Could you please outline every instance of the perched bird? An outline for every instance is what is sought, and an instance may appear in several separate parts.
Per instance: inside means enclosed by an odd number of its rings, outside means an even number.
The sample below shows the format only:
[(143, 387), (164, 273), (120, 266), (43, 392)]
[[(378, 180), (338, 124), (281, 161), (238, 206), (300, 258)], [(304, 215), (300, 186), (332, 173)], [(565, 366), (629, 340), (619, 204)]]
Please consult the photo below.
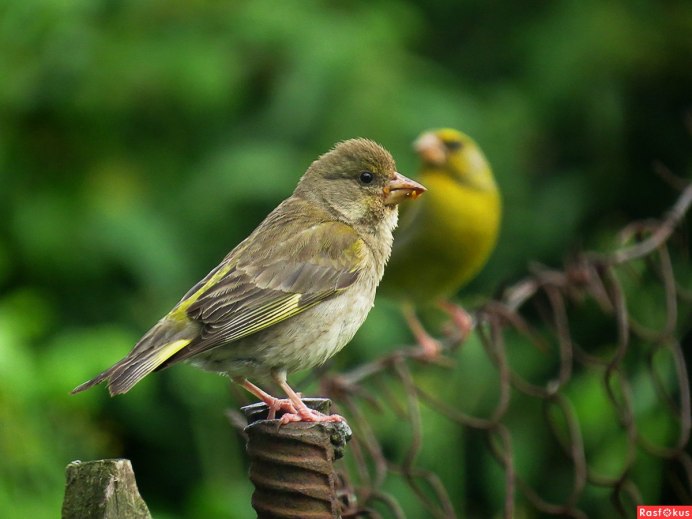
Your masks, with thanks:
[(455, 324), (467, 335), (472, 325), (471, 319), (463, 309), (450, 302), (449, 298), (476, 275), (484, 265), (495, 246), (501, 220), (501, 198), (489, 164), (477, 144), (468, 136), (456, 130), (446, 128), (423, 133), (413, 144), (422, 161), (419, 179), (428, 189), (424, 199), (403, 211), (397, 229), (391, 258), (379, 293), (402, 302), (402, 309), (411, 329), (422, 348), (425, 357), (434, 358), (440, 351), (440, 344), (427, 333), (416, 316), (416, 309), (434, 303), (450, 314)]
[[(226, 374), (268, 405), (272, 418), (278, 409), (286, 412), (281, 421), (338, 421), (341, 417), (323, 415), (309, 409), (287, 383), (287, 373), (320, 365), (349, 342), (370, 311), (392, 247), (392, 233), (397, 224), (399, 202), (425, 192), (425, 187), (396, 172), (395, 163), (389, 152), (374, 142), (366, 139), (352, 139), (340, 143), (312, 163), (289, 198), (285, 200), (207, 276), (190, 289), (175, 307), (144, 335), (127, 356), (110, 368), (74, 389), (75, 394), (106, 380), (111, 395), (125, 393), (149, 373), (185, 360), (203, 369)], [(288, 396), (287, 400), (276, 399), (247, 379), (273, 379)]]

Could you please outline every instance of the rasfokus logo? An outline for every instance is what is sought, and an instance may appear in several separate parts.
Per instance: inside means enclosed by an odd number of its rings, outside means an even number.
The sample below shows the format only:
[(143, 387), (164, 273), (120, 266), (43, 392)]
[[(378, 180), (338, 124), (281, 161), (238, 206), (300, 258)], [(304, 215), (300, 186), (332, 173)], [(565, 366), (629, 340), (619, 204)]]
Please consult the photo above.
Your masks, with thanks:
[(639, 505), (637, 508), (637, 518), (692, 518), (692, 506), (681, 505), (677, 506), (671, 505)]

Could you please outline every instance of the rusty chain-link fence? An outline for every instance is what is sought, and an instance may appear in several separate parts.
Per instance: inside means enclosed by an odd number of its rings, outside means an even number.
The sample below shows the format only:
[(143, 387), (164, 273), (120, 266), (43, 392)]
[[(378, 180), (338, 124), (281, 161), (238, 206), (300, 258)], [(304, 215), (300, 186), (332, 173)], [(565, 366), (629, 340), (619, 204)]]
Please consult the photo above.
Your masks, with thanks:
[[(635, 517), (636, 504), (692, 504), (692, 460), (690, 456), (690, 385), (688, 376), (692, 298), (692, 271), (684, 219), (692, 202), (692, 185), (681, 186), (678, 201), (661, 220), (632, 223), (623, 230), (613, 252), (578, 254), (559, 271), (534, 265), (531, 274), (476, 311), (477, 326), (468, 340), (449, 339), (450, 348), (440, 363), (426, 363), (416, 358), (411, 348), (403, 348), (343, 374), (324, 376), (321, 385), (354, 430), (354, 438), (348, 446), (341, 487), (344, 517), (471, 517)], [(434, 436), (428, 427), (439, 429)]]

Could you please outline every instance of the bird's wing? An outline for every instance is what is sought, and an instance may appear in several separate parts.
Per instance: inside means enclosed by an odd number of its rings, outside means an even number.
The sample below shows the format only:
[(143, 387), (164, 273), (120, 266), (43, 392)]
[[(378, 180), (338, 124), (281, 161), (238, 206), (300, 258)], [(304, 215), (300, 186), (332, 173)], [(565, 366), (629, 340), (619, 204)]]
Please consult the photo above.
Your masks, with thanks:
[(278, 241), (258, 247), (251, 245), (240, 247), (237, 254), (231, 253), (223, 264), (198, 285), (197, 291), (193, 288), (179, 305), (190, 319), (202, 325), (200, 335), (189, 345), (173, 356), (167, 364), (188, 358), (218, 346), (229, 343), (260, 331), (296, 315), (347, 288), (357, 280), (366, 264), (367, 245), (350, 226), (336, 222), (323, 222), (304, 229), (291, 236), (276, 237)]

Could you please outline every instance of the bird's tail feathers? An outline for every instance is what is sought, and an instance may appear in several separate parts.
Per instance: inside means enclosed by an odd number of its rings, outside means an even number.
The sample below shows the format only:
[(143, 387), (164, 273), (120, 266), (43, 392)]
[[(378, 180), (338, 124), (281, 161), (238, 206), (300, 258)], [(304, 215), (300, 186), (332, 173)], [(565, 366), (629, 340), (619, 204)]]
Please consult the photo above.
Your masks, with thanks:
[(127, 392), (138, 382), (191, 342), (193, 340), (186, 338), (174, 340), (157, 347), (143, 348), (139, 347), (144, 340), (126, 357), (110, 368), (72, 390), (72, 394), (78, 393), (88, 389), (108, 379), (108, 388), (111, 396)]
[(70, 394), (75, 394), (86, 390), (102, 382), (109, 377), (112, 371), (118, 364), (101, 373), (92, 379), (81, 384), (72, 390)]

